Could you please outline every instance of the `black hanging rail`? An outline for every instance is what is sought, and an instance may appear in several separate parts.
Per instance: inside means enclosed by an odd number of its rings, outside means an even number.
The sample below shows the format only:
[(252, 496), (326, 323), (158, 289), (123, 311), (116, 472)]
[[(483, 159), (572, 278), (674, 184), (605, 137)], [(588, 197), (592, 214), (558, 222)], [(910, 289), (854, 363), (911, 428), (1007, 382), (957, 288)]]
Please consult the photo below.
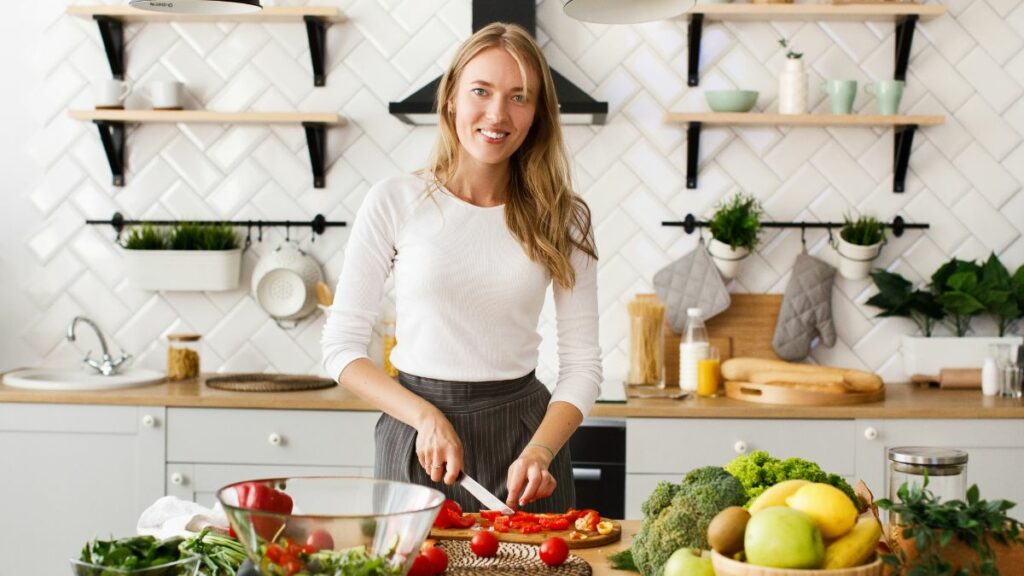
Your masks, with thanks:
[[(798, 228), (803, 230), (808, 229), (825, 229), (842, 228), (843, 222), (761, 222), (760, 225), (765, 228)], [(908, 223), (900, 216), (896, 216), (891, 223), (882, 223), (883, 227), (891, 229), (895, 237), (900, 237), (906, 229), (929, 229), (931, 224), (923, 223)], [(708, 227), (710, 223), (706, 221), (699, 221), (691, 213), (686, 215), (683, 221), (662, 221), (662, 226), (683, 227), (687, 234), (691, 234), (695, 229)]]
[(292, 227), (296, 228), (309, 227), (317, 235), (323, 234), (327, 227), (344, 227), (348, 224), (343, 221), (327, 221), (323, 215), (318, 214), (310, 221), (274, 220), (197, 221), (189, 220), (127, 220), (120, 212), (116, 212), (110, 220), (86, 219), (86, 225), (110, 225), (115, 229), (119, 239), (124, 227), (131, 225), (149, 225), (162, 226), (186, 223), (194, 225), (222, 225), (227, 224), (232, 226), (245, 227), (251, 232), (252, 228), (257, 228), (259, 235), (258, 241), (262, 241), (262, 228), (269, 227)]

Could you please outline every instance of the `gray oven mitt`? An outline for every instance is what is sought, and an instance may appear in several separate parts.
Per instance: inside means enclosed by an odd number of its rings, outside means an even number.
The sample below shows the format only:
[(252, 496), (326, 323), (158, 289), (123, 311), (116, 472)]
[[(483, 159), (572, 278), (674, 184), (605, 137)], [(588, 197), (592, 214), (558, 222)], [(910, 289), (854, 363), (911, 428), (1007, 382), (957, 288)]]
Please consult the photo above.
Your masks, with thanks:
[(797, 258), (784, 295), (772, 344), (774, 350), (779, 357), (790, 362), (803, 359), (809, 355), (814, 337), (819, 335), (824, 346), (832, 347), (837, 339), (832, 316), (831, 303), (832, 290), (836, 269), (824, 262), (805, 253), (801, 253)]
[(666, 316), (674, 332), (682, 333), (685, 328), (687, 308), (698, 307), (702, 309), (705, 321), (727, 309), (731, 303), (729, 293), (702, 240), (697, 248), (656, 273), (653, 280), (655, 290), (659, 299), (666, 305)]

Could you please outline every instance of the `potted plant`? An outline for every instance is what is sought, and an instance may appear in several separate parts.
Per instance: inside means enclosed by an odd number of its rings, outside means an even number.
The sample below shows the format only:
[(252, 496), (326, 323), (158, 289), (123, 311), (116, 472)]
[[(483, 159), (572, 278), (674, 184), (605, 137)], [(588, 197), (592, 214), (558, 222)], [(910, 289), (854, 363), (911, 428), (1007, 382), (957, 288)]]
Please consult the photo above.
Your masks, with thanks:
[(720, 205), (714, 214), (709, 224), (712, 239), (708, 247), (709, 252), (716, 265), (726, 279), (731, 279), (737, 274), (742, 260), (747, 257), (756, 246), (759, 240), (758, 235), (761, 228), (760, 219), (763, 213), (763, 209), (757, 199), (750, 195), (739, 193)]
[(1011, 276), (1006, 268), (995, 254), (991, 253), (989, 259), (982, 265), (980, 283), (984, 300), (982, 302), (986, 310), (996, 321), (999, 337), (1005, 336), (1024, 315), (1024, 264)]
[(803, 54), (793, 51), (786, 39), (780, 38), (777, 43), (786, 50), (784, 66), (779, 78), (778, 110), (780, 114), (804, 114), (807, 110), (808, 77), (805, 71), (802, 58)]
[(884, 227), (878, 220), (871, 216), (862, 216), (854, 220), (849, 216), (845, 216), (843, 225), (840, 230), (835, 248), (840, 257), (838, 272), (845, 278), (853, 280), (859, 280), (867, 277), (873, 260), (878, 256), (885, 241)]
[(172, 228), (169, 232), (163, 233), (149, 225), (131, 229), (122, 245), (126, 259), (127, 276), (137, 287), (148, 290), (201, 291), (223, 291), (237, 288), (241, 266), (241, 249), (233, 228), (227, 224), (207, 224), (183, 223)]

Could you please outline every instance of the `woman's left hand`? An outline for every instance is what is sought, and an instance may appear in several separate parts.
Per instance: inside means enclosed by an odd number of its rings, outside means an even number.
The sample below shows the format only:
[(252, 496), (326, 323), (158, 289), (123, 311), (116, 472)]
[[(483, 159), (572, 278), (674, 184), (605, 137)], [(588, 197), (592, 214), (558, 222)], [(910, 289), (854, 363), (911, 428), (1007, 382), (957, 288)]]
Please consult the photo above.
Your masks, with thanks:
[(508, 498), (506, 504), (512, 508), (517, 508), (533, 501), (545, 498), (552, 495), (558, 483), (548, 470), (551, 459), (549, 454), (542, 448), (529, 445), (509, 468), (507, 479)]

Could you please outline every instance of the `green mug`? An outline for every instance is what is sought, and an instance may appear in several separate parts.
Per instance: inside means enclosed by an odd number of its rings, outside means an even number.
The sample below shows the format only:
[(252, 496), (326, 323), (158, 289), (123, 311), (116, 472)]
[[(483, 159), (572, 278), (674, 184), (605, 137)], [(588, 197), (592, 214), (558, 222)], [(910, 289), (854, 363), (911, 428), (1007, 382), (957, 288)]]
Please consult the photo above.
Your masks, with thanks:
[(865, 90), (876, 97), (878, 104), (879, 113), (883, 115), (896, 115), (906, 82), (899, 80), (885, 80), (874, 83), (870, 83), (865, 86)]
[(833, 114), (851, 114), (857, 89), (857, 80), (829, 80), (824, 83), (823, 87), (825, 92), (829, 95)]

